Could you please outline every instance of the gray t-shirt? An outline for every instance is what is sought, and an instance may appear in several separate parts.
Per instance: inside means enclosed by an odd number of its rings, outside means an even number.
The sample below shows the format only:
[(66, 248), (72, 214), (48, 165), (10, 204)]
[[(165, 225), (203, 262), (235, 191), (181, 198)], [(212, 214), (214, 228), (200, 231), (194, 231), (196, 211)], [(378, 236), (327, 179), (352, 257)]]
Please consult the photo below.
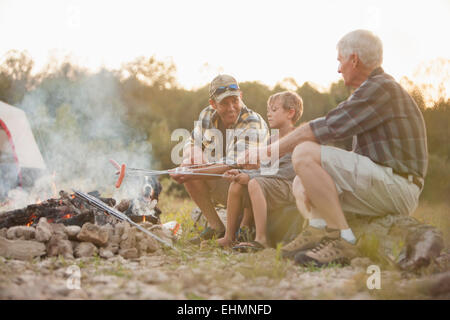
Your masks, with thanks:
[(263, 174), (262, 169), (248, 170), (240, 170), (240, 171), (249, 175), (251, 179), (261, 176), (261, 177), (274, 178), (283, 179), (292, 181), (296, 175), (293, 166), (290, 152), (279, 159), (279, 164), (278, 171), (274, 174)]

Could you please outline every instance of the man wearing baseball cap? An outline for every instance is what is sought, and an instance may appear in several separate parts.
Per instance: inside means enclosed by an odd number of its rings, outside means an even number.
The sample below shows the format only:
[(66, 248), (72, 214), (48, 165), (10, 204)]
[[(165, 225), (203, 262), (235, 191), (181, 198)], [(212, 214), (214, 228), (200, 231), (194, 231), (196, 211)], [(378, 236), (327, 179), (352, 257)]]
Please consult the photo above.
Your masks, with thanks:
[[(207, 173), (222, 174), (235, 166), (238, 156), (249, 147), (256, 147), (262, 144), (266, 144), (269, 134), (267, 125), (262, 116), (247, 107), (242, 100), (242, 93), (235, 78), (229, 75), (222, 74), (215, 77), (210, 84), (209, 91), (209, 105), (200, 112), (199, 118), (196, 122), (190, 138), (183, 151), (183, 160), (182, 167), (200, 164), (209, 164), (202, 168), (201, 173)], [(214, 208), (217, 203), (226, 205), (230, 182), (225, 179), (214, 177), (183, 174), (171, 174), (171, 177), (179, 183), (183, 183), (188, 193), (201, 210), (210, 225), (196, 238), (192, 239), (191, 243), (199, 243), (203, 240), (222, 237), (226, 229)]]

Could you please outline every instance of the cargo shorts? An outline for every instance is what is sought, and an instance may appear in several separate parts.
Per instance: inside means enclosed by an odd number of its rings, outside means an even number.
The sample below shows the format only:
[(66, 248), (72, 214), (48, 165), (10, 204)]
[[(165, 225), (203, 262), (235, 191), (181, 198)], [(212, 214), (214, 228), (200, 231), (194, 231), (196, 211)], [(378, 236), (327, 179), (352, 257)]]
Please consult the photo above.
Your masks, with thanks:
[(343, 211), (351, 213), (372, 216), (381, 216), (387, 214), (394, 214), (409, 215), (415, 211), (418, 205), (419, 200), (419, 196), (422, 190), (416, 184), (401, 176), (393, 173), (392, 168), (380, 165), (374, 162), (369, 158), (356, 153), (329, 146), (321, 146), (321, 162), (322, 166), (330, 175), (335, 183)]
[[(292, 187), (293, 181), (283, 179), (266, 177), (262, 176), (258, 176), (253, 178), (252, 180), (256, 180), (260, 186), (266, 200), (267, 207), (267, 211), (269, 212), (289, 206), (295, 206), (295, 198), (292, 191)], [(251, 208), (251, 201), (247, 190), (244, 195), (243, 202), (244, 208)]]

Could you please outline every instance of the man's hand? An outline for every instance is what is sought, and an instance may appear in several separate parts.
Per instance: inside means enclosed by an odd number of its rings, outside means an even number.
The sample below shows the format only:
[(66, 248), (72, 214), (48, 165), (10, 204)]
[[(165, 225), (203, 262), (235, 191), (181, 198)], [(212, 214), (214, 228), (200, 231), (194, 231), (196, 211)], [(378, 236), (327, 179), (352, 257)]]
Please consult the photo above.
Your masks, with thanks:
[(242, 168), (250, 170), (259, 168), (261, 162), (270, 162), (270, 157), (271, 145), (268, 146), (260, 147), (251, 147), (245, 151), (242, 155), (238, 157), (237, 162)]
[(181, 164), (180, 167), (168, 170), (169, 174), (169, 176), (177, 182), (177, 183), (182, 184), (191, 179), (192, 179), (192, 175), (186, 174), (184, 174), (180, 171), (182, 171), (183, 167), (188, 166), (185, 164)]
[(245, 173), (243, 173), (236, 169), (232, 169), (227, 171), (224, 173), (224, 178), (232, 182), (236, 182), (243, 185), (249, 184), (248, 183), (250, 179), (249, 175)]
[(183, 160), (180, 166), (176, 168), (168, 170), (169, 172), (169, 176), (177, 182), (177, 183), (182, 184), (187, 181), (192, 180), (195, 176), (187, 174), (182, 173), (183, 168), (191, 166), (205, 163), (203, 155), (203, 152), (201, 148), (196, 146), (187, 146), (183, 151)]

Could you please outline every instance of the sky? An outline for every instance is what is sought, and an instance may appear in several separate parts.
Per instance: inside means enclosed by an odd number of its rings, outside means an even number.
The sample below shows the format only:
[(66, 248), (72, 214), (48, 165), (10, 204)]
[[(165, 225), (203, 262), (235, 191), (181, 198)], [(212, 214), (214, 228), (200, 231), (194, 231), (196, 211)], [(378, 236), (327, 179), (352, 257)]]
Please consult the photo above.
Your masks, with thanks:
[(384, 46), (384, 69), (398, 80), (403, 76), (413, 78), (419, 64), (439, 58), (450, 59), (450, 0), (407, 1), (399, 0), (356, 1), (352, 0), (329, 1), (325, 0), (308, 1), (280, 0), (231, 0), (223, 1), (209, 0), (120, 1), (42, 0), (36, 1), (0, 0), (0, 57), (10, 49), (27, 50), (35, 62), (36, 72), (48, 62), (50, 56), (62, 58), (68, 55), (77, 63), (94, 71), (101, 67), (117, 68), (139, 56), (155, 56), (161, 60), (174, 62), (177, 68), (177, 78), (182, 87), (192, 89), (205, 85), (218, 73), (232, 74), (240, 81), (257, 81), (272, 86), (287, 77), (293, 77), (299, 85), (307, 81), (325, 89), (332, 82), (339, 80), (336, 45), (339, 39), (348, 32), (357, 29), (370, 29), (382, 39)]

